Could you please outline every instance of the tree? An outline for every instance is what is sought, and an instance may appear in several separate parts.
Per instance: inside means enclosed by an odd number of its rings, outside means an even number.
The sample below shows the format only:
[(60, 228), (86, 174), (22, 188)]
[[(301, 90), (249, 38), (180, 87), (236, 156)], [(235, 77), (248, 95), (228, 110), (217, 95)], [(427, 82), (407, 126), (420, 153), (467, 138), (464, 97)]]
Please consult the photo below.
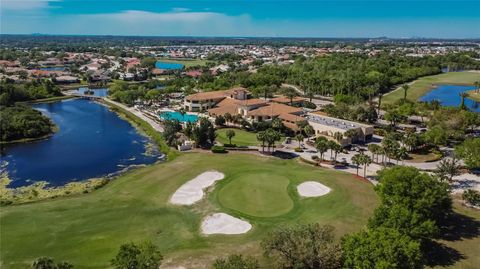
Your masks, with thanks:
[(112, 266), (117, 269), (157, 269), (160, 265), (163, 258), (157, 247), (150, 242), (144, 242), (138, 245), (133, 243), (129, 243), (121, 245), (119, 251), (116, 256), (111, 262)]
[(349, 138), (353, 143), (353, 137), (354, 139), (357, 135), (357, 130), (355, 129), (350, 129), (348, 130), (344, 133), (345, 137)]
[(281, 119), (277, 118), (276, 118), (272, 120), (271, 123), (272, 128), (276, 130), (276, 131), (280, 131), (284, 129), (284, 126)]
[(462, 159), (467, 167), (470, 169), (473, 169), (480, 168), (480, 138), (469, 138), (471, 139), (467, 139), (460, 145), (455, 147), (455, 155)]
[(225, 121), (226, 121), (224, 117), (222, 115), (218, 115), (215, 119), (215, 125), (219, 126), (223, 126), (225, 125)]
[(329, 147), (328, 141), (325, 137), (321, 136), (318, 136), (315, 142), (315, 146), (317, 150), (320, 154), (321, 161), (325, 160), (324, 159), (323, 157), (324, 153), (328, 151)]
[(216, 269), (256, 269), (260, 268), (260, 267), (257, 260), (251, 257), (244, 257), (241, 255), (231, 255), (227, 257), (229, 258), (223, 259), (218, 259), (214, 261), (213, 268)]
[(229, 144), (232, 145), (231, 139), (235, 136), (235, 131), (230, 129), (226, 131), (226, 135), (229, 140)]
[(267, 141), (267, 136), (266, 131), (262, 131), (258, 132), (256, 136), (257, 140), (261, 142), (262, 144), (262, 154), (264, 151), (265, 144)]
[(422, 257), (420, 243), (403, 234), (394, 229), (382, 228), (377, 229), (370, 229), (349, 235), (342, 239), (343, 261), (343, 268), (359, 269), (382, 268), (388, 269), (399, 268), (405, 269), (422, 268)]
[(297, 134), (295, 137), (298, 142), (299, 146), (298, 146), (300, 149), (301, 145), (302, 140), (303, 142), (304, 136), (302, 134)]
[[(364, 166), (364, 178), (366, 178), (366, 170), (369, 164), (370, 165), (372, 163), (372, 159), (367, 155), (365, 155), (362, 151), (361, 156), (361, 164), (365, 165)], [(358, 175), (358, 170), (357, 173)]]
[(436, 174), (439, 178), (440, 180), (447, 181), (451, 182), (453, 179), (453, 177), (460, 174), (460, 164), (459, 166), (458, 161), (456, 158), (450, 159), (446, 158), (439, 162), (437, 166)]
[(339, 144), (334, 141), (328, 141), (332, 143), (329, 143), (329, 148), (335, 153), (334, 157), (334, 161), (336, 162), (337, 156), (337, 154), (343, 151), (343, 147)]
[(338, 142), (342, 142), (341, 141), (343, 138), (343, 134), (340, 132), (336, 132), (333, 134), (333, 138)]
[(270, 151), (270, 147), (271, 147), (275, 148), (275, 142), (280, 141), (281, 139), (281, 134), (277, 131), (271, 128), (270, 128), (265, 131), (266, 140), (269, 151)]
[(467, 110), (467, 108), (465, 104), (465, 98), (469, 97), (468, 96), (468, 93), (466, 92), (462, 92), (459, 94), (461, 98), (461, 102), (460, 109), (465, 110)]
[(303, 129), (303, 130), (308, 138), (308, 139), (315, 134), (315, 132), (314, 128), (310, 125), (306, 125)]
[(370, 144), (369, 144), (367, 148), (368, 148), (368, 149), (372, 154), (372, 161), (374, 158), (376, 154), (377, 156), (377, 163), (378, 161), (378, 155), (382, 153), (382, 149), (380, 145), (376, 144), (372, 144), (374, 143)]
[(288, 87), (282, 87), (281, 91), (286, 97), (290, 99), (290, 105), (293, 105), (293, 99), (298, 95), (294, 88)]
[(65, 262), (55, 263), (53, 259), (49, 257), (41, 257), (34, 261), (32, 265), (32, 269), (72, 269), (73, 265), (67, 262)]
[(170, 146), (174, 146), (177, 142), (177, 133), (181, 130), (181, 126), (179, 121), (177, 120), (165, 120), (163, 126), (164, 124), (164, 129), (163, 136), (165, 140), (166, 143)]
[(429, 175), (421, 172), (417, 168), (409, 167), (396, 166), (392, 168), (378, 171), (379, 180), (379, 184), (375, 186), (375, 190), (379, 196), (380, 200), (380, 204), (376, 209), (373, 216), (369, 221), (369, 228), (375, 228), (382, 227), (396, 229), (401, 233), (409, 236), (415, 239), (427, 239), (436, 236), (438, 231), (438, 222), (443, 219), (451, 212), (452, 204), (449, 190), (449, 186), (446, 182), (441, 182)]
[(425, 142), (435, 146), (441, 145), (445, 145), (447, 142), (448, 137), (447, 134), (446, 130), (439, 126), (435, 126), (433, 127), (428, 129), (423, 135), (423, 139)]
[(404, 84), (403, 86), (402, 84), (402, 88), (404, 92), (404, 96), (403, 100), (406, 101), (407, 97), (407, 93), (409, 89), (410, 86), (408, 84)]
[(322, 226), (318, 224), (308, 224), (290, 228), (282, 228), (269, 234), (261, 243), (265, 255), (274, 259), (278, 264), (278, 268), (297, 268), (314, 269), (318, 268), (327, 269), (340, 268), (341, 264), (341, 251), (340, 246), (334, 243), (334, 228), (328, 225)]
[(353, 156), (352, 157), (351, 159), (352, 163), (356, 165), (356, 174), (358, 177), (358, 173), (359, 167), (362, 163), (362, 159), (360, 158), (362, 158), (360, 153), (358, 153)]
[(402, 146), (403, 147), (396, 148), (393, 155), (394, 159), (397, 160), (397, 166), (399, 162), (401, 159), (402, 161), (409, 157), (408, 152), (406, 148)]
[(233, 116), (231, 114), (227, 112), (227, 113), (224, 114), (224, 119), (225, 117), (226, 122), (232, 122), (233, 118)]
[(477, 191), (472, 189), (468, 189), (467, 191), (466, 189), (462, 195), (462, 199), (466, 201), (469, 205), (476, 206), (480, 206), (480, 192)]

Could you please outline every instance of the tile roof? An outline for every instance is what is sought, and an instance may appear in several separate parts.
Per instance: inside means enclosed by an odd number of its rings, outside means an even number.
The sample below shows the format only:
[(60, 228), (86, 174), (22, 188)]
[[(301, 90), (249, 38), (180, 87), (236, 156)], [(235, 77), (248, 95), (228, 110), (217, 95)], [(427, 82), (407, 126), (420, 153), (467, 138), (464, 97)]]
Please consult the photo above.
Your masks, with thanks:
[(291, 113), (298, 113), (302, 111), (302, 109), (282, 104), (276, 103), (270, 103), (266, 106), (263, 106), (259, 108), (249, 111), (248, 114), (250, 116), (277, 116), (281, 114)]

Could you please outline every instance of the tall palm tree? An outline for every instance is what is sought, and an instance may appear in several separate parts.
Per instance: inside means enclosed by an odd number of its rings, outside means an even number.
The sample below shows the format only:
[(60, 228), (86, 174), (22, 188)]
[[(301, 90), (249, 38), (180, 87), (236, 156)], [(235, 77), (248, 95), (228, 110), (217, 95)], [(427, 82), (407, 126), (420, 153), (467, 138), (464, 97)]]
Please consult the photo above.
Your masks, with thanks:
[(466, 110), (467, 108), (465, 104), (465, 98), (468, 97), (468, 93), (466, 92), (462, 92), (459, 94), (461, 98), (461, 103), (460, 107), (462, 110)]
[(299, 145), (298, 146), (300, 149), (301, 145), (302, 140), (303, 142), (304, 136), (302, 134), (297, 134), (295, 138), (297, 139)]
[(358, 176), (359, 165), (362, 163), (361, 156), (361, 154), (355, 154), (351, 159), (352, 163), (356, 165), (356, 175)]
[(404, 91), (404, 100), (405, 102), (407, 97), (407, 93), (408, 91), (410, 86), (407, 84), (403, 84), (402, 88)]
[(372, 159), (369, 156), (362, 153), (361, 156), (361, 162), (364, 166), (364, 178), (366, 178), (366, 170), (369, 164), (370, 165), (372, 163)]
[(262, 153), (264, 153), (265, 142), (267, 141), (266, 137), (266, 133), (265, 131), (261, 131), (259, 132), (258, 132), (256, 136), (257, 140), (261, 142), (262, 144)]
[(315, 141), (315, 146), (317, 150), (320, 154), (321, 161), (325, 160), (323, 158), (324, 153), (328, 151), (329, 147), (326, 139), (317, 139), (316, 143)]

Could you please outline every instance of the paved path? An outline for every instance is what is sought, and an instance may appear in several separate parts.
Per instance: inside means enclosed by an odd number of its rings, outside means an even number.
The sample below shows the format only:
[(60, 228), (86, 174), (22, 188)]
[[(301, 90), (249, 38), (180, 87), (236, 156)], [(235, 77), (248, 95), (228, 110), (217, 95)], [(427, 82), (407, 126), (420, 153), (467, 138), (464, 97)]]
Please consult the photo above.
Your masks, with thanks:
[(162, 126), (157, 122), (153, 120), (149, 117), (145, 115), (145, 113), (136, 108), (127, 106), (118, 102), (117, 102), (105, 97), (106, 98), (102, 98), (108, 103), (111, 103), (120, 107), (123, 109), (128, 111), (150, 124), (153, 128), (159, 132), (163, 132), (164, 130)]

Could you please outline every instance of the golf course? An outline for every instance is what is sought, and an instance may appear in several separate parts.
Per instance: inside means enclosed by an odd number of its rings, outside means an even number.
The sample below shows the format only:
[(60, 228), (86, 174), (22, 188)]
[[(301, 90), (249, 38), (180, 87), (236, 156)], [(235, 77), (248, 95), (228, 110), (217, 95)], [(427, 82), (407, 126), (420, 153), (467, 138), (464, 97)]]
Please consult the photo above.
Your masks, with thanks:
[[(121, 245), (125, 243), (149, 240), (159, 247), (164, 257), (162, 268), (181, 266), (188, 268), (208, 268), (214, 259), (234, 253), (255, 256), (268, 266), (271, 262), (262, 256), (259, 241), (275, 228), (302, 223), (317, 223), (334, 225), (337, 238), (346, 233), (354, 232), (364, 227), (377, 204), (377, 197), (371, 184), (361, 181), (346, 173), (311, 166), (295, 160), (288, 160), (243, 153), (231, 153), (227, 155), (208, 153), (189, 153), (181, 155), (174, 160), (137, 169), (118, 177), (104, 187), (89, 193), (63, 197), (31, 203), (2, 207), (0, 212), (1, 230), (1, 268), (27, 268), (37, 257), (46, 256), (72, 263), (77, 268), (107, 268)], [(206, 189), (203, 198), (191, 205), (178, 205), (168, 202), (173, 194), (184, 184), (207, 171), (217, 171), (225, 176)], [(201, 230), (202, 220), (215, 213), (224, 213), (249, 223), (252, 228), (245, 233), (233, 235), (218, 234), (204, 235)], [(332, 191), (320, 197), (301, 197), (297, 191), (297, 185), (307, 181), (314, 181), (329, 187)]]
[[(437, 85), (443, 84), (454, 85), (473, 85), (475, 81), (480, 80), (480, 73), (476, 72), (465, 71), (463, 72), (454, 72), (444, 73), (437, 75), (422, 77), (412, 82), (409, 89), (407, 93), (407, 99), (411, 101), (417, 101), (421, 97), (433, 89)], [(382, 104), (391, 104), (403, 98), (404, 92), (399, 86), (397, 89), (391, 92), (384, 95), (382, 99)]]

